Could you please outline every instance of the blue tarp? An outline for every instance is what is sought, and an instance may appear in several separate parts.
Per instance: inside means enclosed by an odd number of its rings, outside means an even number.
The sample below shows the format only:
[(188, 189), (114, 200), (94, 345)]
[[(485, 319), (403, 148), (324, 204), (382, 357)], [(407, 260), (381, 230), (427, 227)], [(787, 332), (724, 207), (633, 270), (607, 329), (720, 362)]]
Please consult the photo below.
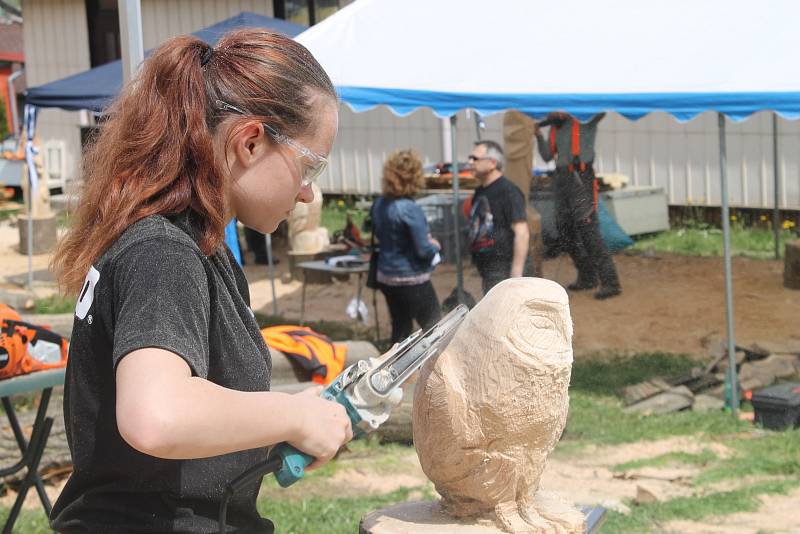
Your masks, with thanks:
[[(85, 109), (100, 112), (107, 107), (122, 87), (122, 62), (118, 60), (47, 84), (28, 89), (26, 96), (26, 103), (39, 107), (52, 107), (70, 110), (80, 110)], [(213, 46), (226, 32), (239, 28), (265, 28), (293, 37), (304, 31), (307, 27), (278, 19), (248, 12), (244, 12), (192, 34)]]

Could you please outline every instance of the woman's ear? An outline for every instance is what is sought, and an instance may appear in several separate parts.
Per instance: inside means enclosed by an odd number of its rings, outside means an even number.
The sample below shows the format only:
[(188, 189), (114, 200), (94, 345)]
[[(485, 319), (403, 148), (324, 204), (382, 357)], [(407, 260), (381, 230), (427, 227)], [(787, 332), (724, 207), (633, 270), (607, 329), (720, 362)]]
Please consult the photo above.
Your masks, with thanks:
[(263, 152), (268, 145), (265, 141), (265, 134), (262, 126), (257, 123), (250, 123), (244, 127), (236, 134), (232, 145), (235, 158), (240, 165), (246, 168), (250, 166), (263, 156)]

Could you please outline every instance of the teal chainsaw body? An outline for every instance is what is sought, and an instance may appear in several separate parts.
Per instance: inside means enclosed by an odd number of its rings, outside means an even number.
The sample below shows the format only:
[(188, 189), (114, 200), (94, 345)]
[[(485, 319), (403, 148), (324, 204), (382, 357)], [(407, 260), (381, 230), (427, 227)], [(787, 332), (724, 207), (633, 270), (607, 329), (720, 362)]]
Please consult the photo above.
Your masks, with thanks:
[[(354, 438), (360, 438), (375, 430), (388, 419), (391, 412), (402, 400), (402, 385), (427, 361), (436, 356), (444, 350), (468, 312), (468, 307), (460, 305), (425, 333), (418, 331), (381, 357), (362, 360), (348, 367), (322, 391), (321, 397), (341, 404), (350, 418)], [(282, 464), (275, 474), (280, 487), (289, 487), (304, 476), (306, 468), (315, 458), (303, 453), (287, 443), (280, 443), (271, 451), (270, 456), (279, 458)]]

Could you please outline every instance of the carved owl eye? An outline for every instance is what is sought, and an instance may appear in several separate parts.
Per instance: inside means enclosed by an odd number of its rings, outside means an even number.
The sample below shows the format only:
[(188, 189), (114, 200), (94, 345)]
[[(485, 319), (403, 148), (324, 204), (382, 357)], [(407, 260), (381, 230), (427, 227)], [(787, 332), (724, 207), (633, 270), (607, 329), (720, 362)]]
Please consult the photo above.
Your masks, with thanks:
[(572, 327), (568, 306), (559, 303), (537, 300), (527, 302), (519, 311), (508, 333), (508, 340), (516, 349), (526, 355), (536, 355), (540, 357), (559, 354), (571, 351)]

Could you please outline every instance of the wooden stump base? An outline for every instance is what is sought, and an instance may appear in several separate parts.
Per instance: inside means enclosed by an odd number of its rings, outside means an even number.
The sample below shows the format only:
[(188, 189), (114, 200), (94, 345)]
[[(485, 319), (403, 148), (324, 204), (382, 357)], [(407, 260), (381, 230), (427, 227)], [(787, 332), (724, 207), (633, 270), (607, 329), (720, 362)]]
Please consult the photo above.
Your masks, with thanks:
[(403, 503), (367, 514), (361, 521), (358, 534), (507, 534), (503, 530), (496, 526), (495, 521), (488, 519), (456, 519), (441, 510), (439, 502), (414, 501)]

